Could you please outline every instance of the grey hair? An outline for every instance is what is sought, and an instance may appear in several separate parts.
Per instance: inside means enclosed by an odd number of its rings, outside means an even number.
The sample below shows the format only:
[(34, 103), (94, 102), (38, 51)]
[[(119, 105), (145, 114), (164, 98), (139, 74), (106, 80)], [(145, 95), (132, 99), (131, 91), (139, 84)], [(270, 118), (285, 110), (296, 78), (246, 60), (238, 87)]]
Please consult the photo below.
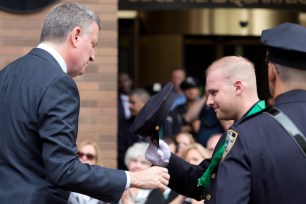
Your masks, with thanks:
[(43, 27), (41, 35), (40, 42), (49, 41), (60, 43), (64, 41), (68, 35), (74, 28), (79, 26), (84, 32), (85, 34), (89, 31), (91, 27), (93, 22), (96, 22), (100, 31), (102, 28), (101, 21), (99, 17), (91, 10), (80, 4), (76, 3), (61, 3), (54, 7), (49, 13), (46, 17)]
[(130, 96), (135, 95), (142, 101), (145, 103), (148, 101), (149, 101), (150, 97), (151, 97), (150, 95), (145, 89), (141, 88), (135, 88), (137, 89), (133, 89), (129, 94)]
[(138, 158), (145, 159), (145, 153), (149, 145), (149, 143), (145, 142), (136, 142), (130, 147), (128, 149), (125, 155), (125, 163), (128, 167), (132, 159)]

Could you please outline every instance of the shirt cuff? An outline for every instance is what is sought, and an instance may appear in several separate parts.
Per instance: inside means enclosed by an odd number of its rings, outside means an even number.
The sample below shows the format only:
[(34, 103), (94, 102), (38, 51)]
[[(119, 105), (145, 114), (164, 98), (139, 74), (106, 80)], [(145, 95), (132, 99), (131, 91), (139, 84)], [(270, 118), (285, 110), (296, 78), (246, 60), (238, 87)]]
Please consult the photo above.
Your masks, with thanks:
[(130, 176), (128, 172), (126, 171), (125, 171), (127, 178), (127, 180), (125, 190), (127, 190), (130, 186)]

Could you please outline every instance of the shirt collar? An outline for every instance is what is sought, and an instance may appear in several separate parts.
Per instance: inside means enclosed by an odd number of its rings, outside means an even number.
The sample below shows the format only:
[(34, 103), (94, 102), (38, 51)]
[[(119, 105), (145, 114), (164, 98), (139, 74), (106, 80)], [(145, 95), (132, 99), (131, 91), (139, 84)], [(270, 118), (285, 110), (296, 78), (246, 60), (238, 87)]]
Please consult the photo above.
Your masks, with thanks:
[(56, 60), (57, 61), (64, 72), (67, 73), (67, 66), (64, 60), (60, 54), (52, 47), (46, 44), (42, 43), (41, 43), (36, 47), (42, 49), (46, 51), (52, 55)]
[(246, 113), (246, 116), (249, 116), (259, 112), (267, 107), (266, 106), (266, 105), (264, 100), (260, 100), (255, 104), (254, 104), (252, 108)]

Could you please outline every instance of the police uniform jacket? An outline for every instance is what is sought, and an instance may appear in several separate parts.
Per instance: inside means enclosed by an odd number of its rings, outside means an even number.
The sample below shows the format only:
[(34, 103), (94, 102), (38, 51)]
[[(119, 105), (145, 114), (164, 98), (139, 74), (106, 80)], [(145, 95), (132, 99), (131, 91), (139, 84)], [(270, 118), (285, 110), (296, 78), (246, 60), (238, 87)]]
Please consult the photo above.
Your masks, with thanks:
[[(193, 165), (179, 158), (172, 153), (167, 168), (169, 170), (169, 174), (171, 175), (169, 183), (169, 187), (180, 194), (199, 200), (205, 199), (205, 204), (215, 204), (217, 201), (216, 194), (217, 190), (218, 164), (212, 172), (210, 176), (210, 183), (206, 191), (202, 187), (198, 186), (198, 180), (203, 174), (211, 163), (211, 159), (207, 159), (203, 161), (198, 165)], [(222, 141), (226, 139), (228, 133), (224, 133), (219, 140), (215, 148), (213, 155), (215, 154), (217, 149), (222, 145)], [(241, 118), (248, 118), (247, 114), (251, 111), (256, 104)], [(240, 121), (234, 122), (239, 123)]]
[[(215, 188), (213, 187), (215, 182), (215, 178), (211, 180), (210, 187), (208, 192), (204, 192), (202, 188), (197, 185), (198, 180), (203, 174), (209, 165), (211, 160), (207, 159), (203, 161), (198, 165), (193, 165), (185, 161), (173, 154), (172, 153), (167, 168), (170, 175), (169, 187), (176, 192), (185, 196), (199, 200), (206, 199), (205, 203), (210, 203), (211, 199), (215, 196)], [(213, 177), (217, 175), (213, 172)], [(223, 135), (220, 140), (225, 137)], [(218, 165), (215, 170), (217, 172)], [(219, 142), (217, 146), (218, 148)]]
[[(306, 188), (306, 178), (305, 174), (306, 168), (306, 158), (295, 142), (278, 122), (266, 113), (262, 112), (256, 116), (243, 119), (234, 125), (232, 129), (236, 134), (227, 154), (219, 165), (216, 198), (216, 204), (223, 204), (291, 204), (306, 203), (306, 198), (305, 190)], [(306, 112), (306, 91), (297, 90), (285, 93), (277, 97), (275, 103), (275, 107), (287, 115), (302, 133), (306, 136), (306, 128), (305, 124)]]

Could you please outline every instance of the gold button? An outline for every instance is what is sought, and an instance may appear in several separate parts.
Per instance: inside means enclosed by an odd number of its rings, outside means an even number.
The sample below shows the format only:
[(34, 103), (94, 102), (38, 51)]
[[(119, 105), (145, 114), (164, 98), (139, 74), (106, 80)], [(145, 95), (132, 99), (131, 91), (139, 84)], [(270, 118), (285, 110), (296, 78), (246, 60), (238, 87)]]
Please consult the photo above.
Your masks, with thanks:
[(211, 199), (211, 195), (209, 194), (206, 195), (206, 200), (210, 200)]
[(213, 179), (216, 177), (215, 173), (212, 173), (211, 176), (212, 180)]

